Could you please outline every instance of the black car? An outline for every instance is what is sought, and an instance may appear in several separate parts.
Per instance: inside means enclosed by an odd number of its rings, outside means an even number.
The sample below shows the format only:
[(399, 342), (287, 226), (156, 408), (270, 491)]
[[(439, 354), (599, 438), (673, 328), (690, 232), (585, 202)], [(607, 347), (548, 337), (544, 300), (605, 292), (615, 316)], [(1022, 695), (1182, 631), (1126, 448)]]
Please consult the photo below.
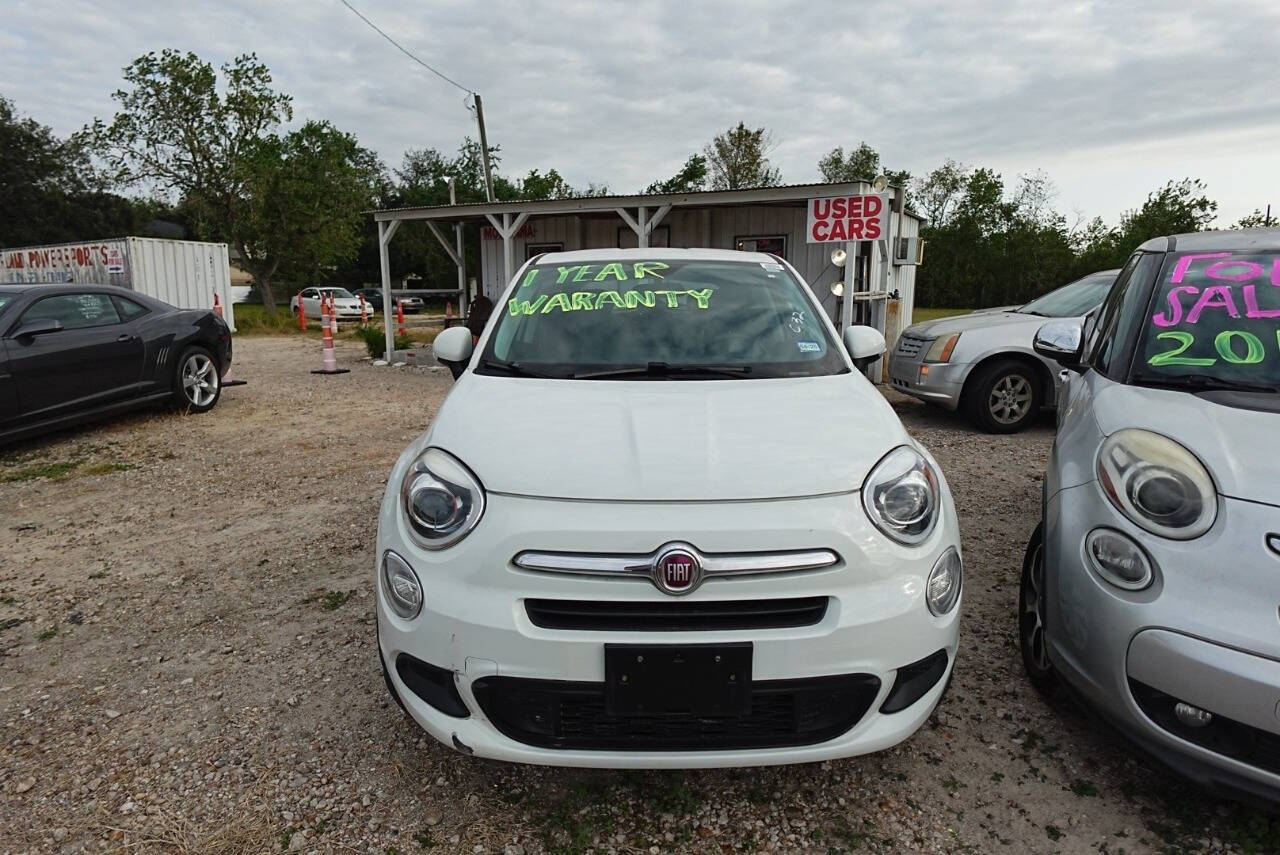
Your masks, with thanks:
[(225, 322), (210, 310), (182, 310), (127, 289), (100, 285), (0, 285), (0, 442), (10, 441), (151, 404), (169, 402), (187, 411), (204, 412), (216, 405), (232, 354), (231, 332)]
[[(353, 289), (352, 294), (357, 297), (363, 296), (365, 300), (375, 312), (381, 312), (384, 304), (382, 290), (374, 288)], [(402, 296), (392, 295), (393, 307), (403, 304), (403, 308), (406, 313), (418, 313), (424, 308), (424, 302), (421, 297), (409, 296)]]

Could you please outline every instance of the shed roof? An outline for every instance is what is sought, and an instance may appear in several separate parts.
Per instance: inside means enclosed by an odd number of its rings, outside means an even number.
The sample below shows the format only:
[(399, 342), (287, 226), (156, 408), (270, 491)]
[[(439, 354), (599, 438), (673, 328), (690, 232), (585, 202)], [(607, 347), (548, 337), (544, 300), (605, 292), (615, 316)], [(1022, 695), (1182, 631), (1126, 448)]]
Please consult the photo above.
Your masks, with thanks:
[[(446, 220), (450, 221), (483, 220), (488, 214), (527, 213), (533, 216), (614, 213), (619, 208), (642, 206), (651, 207), (665, 206), (695, 208), (740, 205), (797, 205), (812, 197), (850, 195), (870, 192), (870, 182), (851, 182), (798, 184), (775, 187), (734, 190), (708, 190), (669, 194), (641, 194), (575, 197), (562, 199), (481, 202), (383, 209), (371, 212), (377, 221), (407, 220)], [(918, 214), (906, 209), (906, 215), (920, 219)]]

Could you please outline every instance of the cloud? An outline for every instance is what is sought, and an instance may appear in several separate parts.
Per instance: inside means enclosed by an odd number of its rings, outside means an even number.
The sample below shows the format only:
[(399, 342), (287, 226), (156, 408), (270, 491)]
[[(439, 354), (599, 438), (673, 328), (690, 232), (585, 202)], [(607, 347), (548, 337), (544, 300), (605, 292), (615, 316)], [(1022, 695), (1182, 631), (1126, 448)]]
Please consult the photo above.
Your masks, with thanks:
[[(923, 173), (948, 157), (1001, 170), (1011, 182), (1015, 172), (1043, 167), (1060, 186), (1061, 202), (1113, 220), (1167, 178), (1204, 177), (1228, 222), (1266, 202), (1263, 189), (1279, 186), (1280, 91), (1273, 68), (1280, 28), (1280, 6), (1269, 0), (1230, 0), (1196, 9), (1143, 0), (1126, 3), (882, 0), (854, 3), (658, 0), (621, 3), (353, 0), (357, 7), (419, 56), (484, 96), (491, 141), (501, 144), (507, 174), (554, 167), (578, 186), (594, 180), (628, 192), (672, 173), (716, 133), (740, 120), (771, 128), (779, 144), (773, 156), (789, 183), (815, 179), (817, 160), (832, 147), (868, 140), (893, 167)], [(63, 135), (110, 111), (121, 68), (142, 52), (177, 46), (217, 63), (251, 50), (271, 67), (278, 87), (294, 95), (297, 118), (326, 118), (357, 135), (394, 167), (407, 147), (452, 150), (475, 129), (460, 92), (402, 56), (335, 0), (196, 0), (180, 5), (149, 0), (48, 0), (9, 8), (1, 39), (0, 92)]]

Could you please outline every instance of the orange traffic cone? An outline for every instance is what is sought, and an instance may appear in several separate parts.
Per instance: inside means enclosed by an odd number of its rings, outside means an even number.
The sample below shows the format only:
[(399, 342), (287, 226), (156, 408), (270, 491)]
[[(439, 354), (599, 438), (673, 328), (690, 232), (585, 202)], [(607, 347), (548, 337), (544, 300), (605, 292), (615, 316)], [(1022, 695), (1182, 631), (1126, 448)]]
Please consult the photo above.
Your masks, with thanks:
[(337, 367), (334, 345), (334, 333), (336, 329), (336, 313), (328, 301), (322, 299), (321, 307), (322, 311), (322, 332), (323, 336), (322, 369), (312, 370), (312, 374), (334, 374), (349, 373), (349, 369)]
[(362, 294), (359, 295), (359, 300), (361, 311), (361, 325), (363, 326), (367, 324), (368, 319), (366, 301)]
[(453, 317), (453, 309), (451, 301), (446, 301), (445, 314), (445, 323), (444, 325), (446, 329), (452, 325)]
[(299, 292), (297, 297), (298, 301), (298, 315), (299, 329), (305, 331), (307, 327), (307, 323), (304, 303), (302, 295), (302, 292)]
[(397, 325), (398, 323), (397, 335), (404, 337), (407, 336), (407, 331), (404, 312), (402, 303), (397, 301), (396, 310), (397, 308)]
[(223, 317), (223, 310), (220, 298), (217, 292), (214, 292), (213, 297), (213, 311), (219, 318)]

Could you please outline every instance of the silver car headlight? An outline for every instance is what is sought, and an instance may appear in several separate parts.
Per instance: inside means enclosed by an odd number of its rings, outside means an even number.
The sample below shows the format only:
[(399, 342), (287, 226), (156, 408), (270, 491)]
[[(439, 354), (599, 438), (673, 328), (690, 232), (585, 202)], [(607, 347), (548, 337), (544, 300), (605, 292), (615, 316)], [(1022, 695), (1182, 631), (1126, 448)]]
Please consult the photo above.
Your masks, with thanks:
[(1160, 434), (1140, 429), (1125, 429), (1112, 434), (1101, 445), (1096, 464), (1099, 481), (1110, 502), (1129, 520), (1150, 533), (1176, 540), (1188, 540), (1201, 536), (1213, 526), (1217, 512), (1217, 498), (1213, 480), (1205, 467), (1194, 454), (1178, 443)]
[(865, 510), (874, 525), (887, 536), (901, 544), (914, 545), (926, 540), (936, 524), (941, 507), (939, 479), (931, 464), (912, 447), (900, 446), (887, 454), (871, 471), (862, 490), (862, 499)]
[(485, 493), (477, 478), (456, 458), (439, 448), (427, 448), (411, 465), (404, 475), (400, 490), (403, 509), (418, 545), (430, 550), (439, 550), (454, 545), (474, 529), (483, 514), (485, 506)]
[(943, 336), (934, 340), (925, 355), (924, 362), (931, 363), (948, 363), (961, 335), (960, 333), (955, 333), (948, 336)]

